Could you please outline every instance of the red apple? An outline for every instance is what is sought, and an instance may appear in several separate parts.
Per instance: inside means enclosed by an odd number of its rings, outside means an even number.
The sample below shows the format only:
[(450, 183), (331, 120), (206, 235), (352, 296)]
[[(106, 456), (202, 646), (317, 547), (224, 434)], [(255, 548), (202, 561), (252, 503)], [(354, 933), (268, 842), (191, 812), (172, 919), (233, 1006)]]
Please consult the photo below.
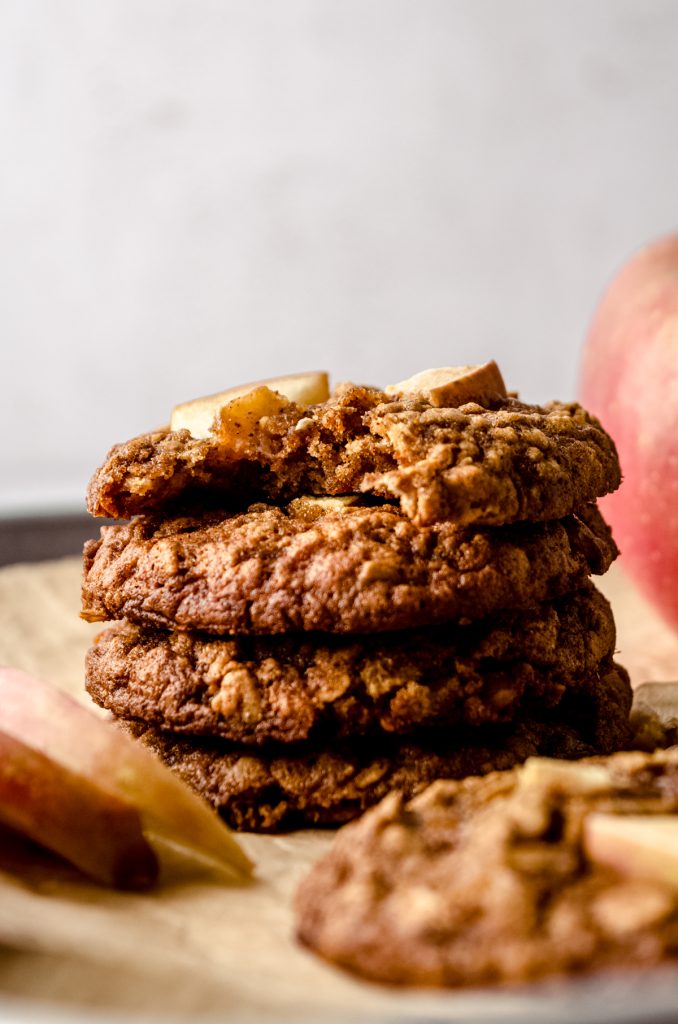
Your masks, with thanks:
[(624, 480), (619, 490), (601, 501), (601, 508), (612, 527), (622, 553), (622, 563), (652, 603), (674, 627), (678, 630), (678, 234), (649, 245), (630, 260), (614, 279), (603, 296), (594, 317), (583, 354), (580, 388), (581, 402), (600, 419), (617, 444)]

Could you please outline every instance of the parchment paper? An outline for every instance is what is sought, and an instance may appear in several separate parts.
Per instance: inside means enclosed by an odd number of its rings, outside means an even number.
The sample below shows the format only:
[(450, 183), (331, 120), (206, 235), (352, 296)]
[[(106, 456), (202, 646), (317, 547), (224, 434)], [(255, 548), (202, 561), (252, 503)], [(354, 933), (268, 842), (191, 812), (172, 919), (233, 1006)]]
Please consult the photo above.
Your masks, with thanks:
[[(331, 841), (331, 833), (300, 832), (281, 837), (242, 836), (242, 843), (257, 865), (256, 880), (250, 887), (234, 888), (173, 862), (168, 880), (149, 896), (121, 895), (84, 882), (67, 868), (22, 849), (3, 848), (0, 858), (0, 995), (43, 1000), (63, 1008), (85, 1007), (119, 1011), (127, 1015), (160, 1014), (164, 1019), (203, 1016), (243, 1020), (377, 1019), (390, 1021), (421, 1017), (454, 1020), (595, 1020), (598, 1006), (609, 1014), (614, 1002), (617, 1020), (629, 1019), (630, 1004), (616, 983), (563, 983), (505, 992), (428, 993), (393, 990), (356, 981), (305, 952), (294, 942), (291, 897), (299, 878)], [(57, 684), (89, 704), (82, 682), (83, 654), (98, 629), (78, 619), (80, 562), (76, 559), (0, 569), (0, 664), (14, 665)], [(617, 570), (601, 581), (616, 610), (620, 661), (628, 666), (634, 681), (678, 679), (678, 636), (659, 620)], [(675, 1002), (678, 992), (676, 976), (653, 983), (651, 998)]]

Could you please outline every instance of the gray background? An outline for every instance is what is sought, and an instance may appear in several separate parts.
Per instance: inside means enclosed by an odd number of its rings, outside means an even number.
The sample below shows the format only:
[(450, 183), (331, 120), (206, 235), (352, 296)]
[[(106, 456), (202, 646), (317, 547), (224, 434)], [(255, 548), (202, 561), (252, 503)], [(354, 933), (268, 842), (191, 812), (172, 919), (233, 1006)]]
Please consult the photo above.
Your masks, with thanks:
[(166, 421), (173, 403), (241, 381), (304, 368), (329, 368), (335, 376), (385, 384), (429, 366), (499, 359), (508, 383), (530, 399), (574, 396), (580, 348), (598, 295), (613, 271), (641, 244), (678, 226), (678, 3), (657, 0), (5, 0), (0, 5), (0, 327), (3, 379), (0, 425), (0, 514), (35, 509), (78, 508), (89, 475), (111, 443)]

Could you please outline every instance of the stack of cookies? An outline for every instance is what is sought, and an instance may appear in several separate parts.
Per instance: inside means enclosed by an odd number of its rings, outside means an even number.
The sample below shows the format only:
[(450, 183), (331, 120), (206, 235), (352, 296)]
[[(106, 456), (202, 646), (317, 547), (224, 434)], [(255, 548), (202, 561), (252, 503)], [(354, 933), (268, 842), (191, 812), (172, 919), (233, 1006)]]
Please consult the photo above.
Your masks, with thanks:
[(131, 521), (107, 527), (84, 549), (83, 616), (91, 621), (120, 620), (97, 639), (87, 658), (87, 687), (91, 695), (189, 782), (236, 828), (268, 830), (347, 821), (396, 788), (409, 798), (436, 778), (461, 778), (515, 765), (534, 753), (569, 758), (614, 751), (626, 743), (631, 693), (627, 675), (612, 659), (616, 635), (610, 607), (589, 580), (608, 569), (617, 551), (594, 500), (617, 486), (621, 477), (614, 445), (596, 420), (575, 404), (526, 405), (507, 394), (496, 364), (425, 372), (385, 390), (344, 384), (328, 395), (324, 375), (312, 374), (245, 387), (176, 407), (169, 427), (114, 447), (89, 485), (91, 513)]

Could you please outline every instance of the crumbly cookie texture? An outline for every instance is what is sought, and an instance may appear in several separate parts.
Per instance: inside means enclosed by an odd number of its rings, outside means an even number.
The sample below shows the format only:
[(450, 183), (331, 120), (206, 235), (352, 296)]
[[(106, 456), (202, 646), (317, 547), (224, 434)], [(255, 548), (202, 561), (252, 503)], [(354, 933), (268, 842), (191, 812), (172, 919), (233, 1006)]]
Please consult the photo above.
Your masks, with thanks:
[(457, 527), (447, 522), (419, 528), (394, 505), (346, 505), (340, 509), (300, 499), (285, 507), (256, 505), (240, 516), (217, 513), (163, 520), (139, 517), (126, 524), (101, 528), (101, 540), (87, 543), (84, 554), (83, 616), (90, 621), (124, 618), (142, 625), (240, 635), (317, 630), (333, 633), (386, 631), (489, 615), (507, 608), (525, 608), (581, 587), (590, 573), (604, 573), (617, 553), (609, 529), (594, 506), (586, 506), (564, 520), (499, 528)]
[(441, 731), (413, 741), (393, 737), (358, 739), (329, 746), (269, 746), (264, 752), (211, 739), (187, 739), (135, 722), (122, 723), (218, 810), (230, 825), (242, 830), (279, 831), (298, 827), (340, 824), (352, 820), (395, 788), (410, 797), (438, 778), (458, 778), (509, 768), (536, 754), (572, 759), (619, 749), (627, 742), (631, 690), (627, 674), (618, 666), (610, 664), (590, 693), (571, 692), (552, 715), (528, 717), (513, 725)]
[(438, 782), (411, 801), (396, 792), (354, 824), (340, 831), (330, 852), (317, 863), (300, 887), (296, 901), (299, 938), (323, 957), (371, 979), (398, 984), (452, 986), (523, 982), (551, 974), (654, 965), (678, 955), (678, 888), (658, 872), (639, 873), (623, 848), (619, 864), (633, 870), (618, 870), (592, 858), (591, 821), (605, 825), (606, 843), (619, 842), (621, 815), (675, 815), (678, 810), (678, 750), (622, 753), (593, 764), (568, 765), (575, 777), (550, 763), (530, 762), (523, 769), (455, 782)]
[(461, 524), (498, 525), (517, 521), (561, 518), (620, 485), (620, 471), (614, 444), (595, 418), (577, 405), (553, 402), (541, 407), (497, 394), (482, 406), (471, 402), (457, 408), (439, 407), (423, 394), (393, 396), (375, 388), (343, 385), (325, 402), (306, 409), (286, 400), (279, 411), (206, 438), (193, 438), (187, 430), (154, 432), (113, 447), (88, 487), (88, 508), (94, 515), (123, 518), (181, 507), (185, 510), (208, 501), (224, 505), (263, 497), (280, 502), (304, 494), (340, 494), (365, 492), (399, 502), (405, 515), (422, 525), (448, 520)]
[(513, 721), (518, 715), (558, 705), (567, 691), (593, 692), (615, 648), (615, 628), (609, 603), (591, 585), (574, 595), (522, 612), (511, 612), (464, 627), (452, 624), (404, 633), (355, 636), (319, 635), (216, 639), (196, 634), (153, 631), (122, 622), (100, 635), (86, 657), (86, 687), (96, 702), (120, 718), (135, 719), (178, 734), (215, 736), (244, 743), (293, 742), (355, 736), (382, 731), (404, 735), (418, 729), (464, 724), (471, 727)]

